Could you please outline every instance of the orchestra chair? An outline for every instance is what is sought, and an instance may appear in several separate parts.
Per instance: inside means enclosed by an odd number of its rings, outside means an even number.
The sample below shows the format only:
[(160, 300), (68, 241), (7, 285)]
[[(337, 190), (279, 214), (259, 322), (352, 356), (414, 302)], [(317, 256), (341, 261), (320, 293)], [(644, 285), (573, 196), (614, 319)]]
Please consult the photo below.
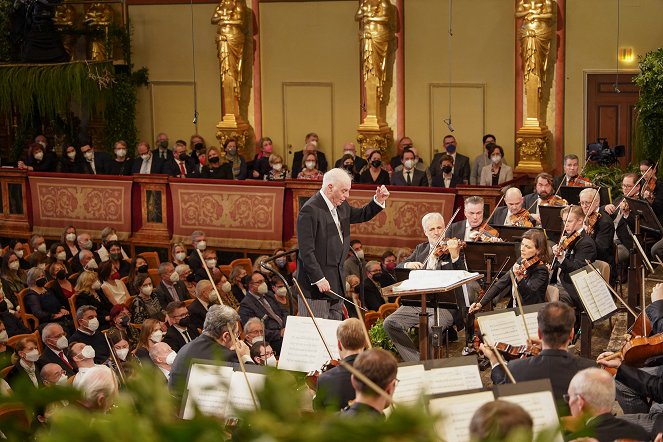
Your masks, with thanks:
[(77, 272), (70, 275), (69, 275), (67, 279), (75, 286), (77, 282), (78, 277), (80, 274), (81, 273)]
[(394, 302), (395, 303), (386, 303), (380, 306), (378, 312), (383, 319), (387, 317), (398, 309), (399, 306)]
[(17, 343), (22, 339), (28, 337), (34, 337), (37, 341), (38, 348), (41, 354), (43, 348), (39, 330), (35, 330), (33, 333), (27, 334), (21, 334), (15, 335), (11, 337), (7, 340), (6, 345), (14, 349)]
[(75, 329), (78, 329), (79, 326), (76, 311), (76, 304), (75, 302), (78, 295), (79, 294), (75, 293), (68, 299), (70, 311), (72, 319)]
[(249, 276), (253, 273), (253, 264), (250, 258), (239, 258), (234, 260), (229, 264), (231, 268), (236, 266), (239, 265), (245, 268), (246, 271)]
[(228, 278), (232, 270), (232, 265), (219, 265), (218, 267), (223, 274)]
[(46, 283), (45, 288), (50, 289), (54, 287), (54, 285), (58, 282), (55, 280), (51, 280)]
[(364, 320), (367, 330), (370, 330), (380, 317), (379, 313), (374, 311), (370, 311), (364, 314)]
[(125, 300), (124, 305), (126, 306), (127, 310), (131, 311), (131, 308), (134, 302), (135, 298), (135, 296), (130, 296)]
[(152, 281), (153, 287), (155, 288), (159, 287), (161, 280), (161, 278), (158, 273), (158, 269), (152, 268), (148, 268), (148, 274), (149, 276)]
[(592, 263), (595, 268), (601, 273), (601, 275), (605, 281), (609, 284), (610, 278), (610, 265), (606, 262), (601, 260), (597, 260)]
[(158, 253), (155, 251), (151, 251), (149, 252), (143, 252), (138, 254), (137, 256), (139, 256), (146, 260), (148, 265), (148, 269), (158, 269), (159, 266), (161, 262)]
[[(28, 290), (26, 287), (25, 289), (21, 290), (17, 295), (18, 302), (20, 309), (20, 317), (25, 326), (26, 327), (31, 330), (36, 330), (39, 326), (40, 322), (38, 318), (32, 314), (26, 313), (26, 310), (24, 301), (24, 297)], [(32, 321), (32, 327), (29, 321)]]

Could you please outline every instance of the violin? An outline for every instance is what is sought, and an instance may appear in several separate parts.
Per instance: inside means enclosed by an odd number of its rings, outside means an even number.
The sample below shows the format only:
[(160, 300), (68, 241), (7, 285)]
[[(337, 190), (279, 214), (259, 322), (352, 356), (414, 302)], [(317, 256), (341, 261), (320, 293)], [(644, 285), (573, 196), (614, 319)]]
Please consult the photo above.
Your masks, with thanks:
[(588, 187), (592, 186), (592, 184), (590, 180), (579, 175), (577, 176), (572, 178), (568, 180), (567, 181), (567, 186), (576, 187)]
[(563, 241), (559, 244), (558, 253), (559, 254), (566, 251), (575, 244), (575, 243), (580, 237), (580, 231), (576, 231), (567, 237), (565, 237)]
[(520, 266), (517, 272), (514, 272), (514, 275), (521, 279), (527, 277), (527, 270), (532, 267), (542, 262), (538, 256), (536, 255), (532, 257), (521, 261), (519, 265)]
[(568, 205), (568, 201), (563, 198), (556, 195), (552, 195), (540, 201), (539, 206), (540, 206), (563, 207), (567, 205)]
[(326, 362), (322, 365), (321, 369), (311, 371), (307, 373), (305, 381), (307, 385), (311, 390), (316, 391), (317, 389), (317, 382), (320, 375), (325, 372), (330, 370), (335, 367), (340, 365), (340, 360), (331, 359)]
[(510, 214), (509, 220), (512, 226), (519, 227), (532, 228), (536, 224), (532, 222), (531, 215), (527, 209), (521, 207), (521, 210), (514, 214)]
[(505, 343), (500, 342), (496, 342), (494, 345), (495, 350), (499, 351), (503, 356), (507, 360), (519, 359), (537, 355), (541, 352), (541, 348), (536, 345), (532, 344), (528, 344), (517, 346)]
[(463, 249), (466, 245), (465, 241), (457, 239), (458, 238), (449, 238), (447, 239), (443, 239), (439, 244), (433, 253), (434, 253), (435, 256), (439, 258), (441, 256), (449, 253), (448, 242), (448, 241), (453, 240), (454, 240), (458, 241), (460, 250), (461, 249)]
[(496, 239), (501, 241), (498, 230), (488, 225), (488, 222), (484, 222), (479, 228), (478, 231), (479, 233), (475, 241), (480, 242), (488, 242), (492, 241)]
[(598, 212), (593, 212), (587, 216), (585, 223), (585, 230), (590, 236), (594, 231), (594, 229), (601, 216), (602, 215)]

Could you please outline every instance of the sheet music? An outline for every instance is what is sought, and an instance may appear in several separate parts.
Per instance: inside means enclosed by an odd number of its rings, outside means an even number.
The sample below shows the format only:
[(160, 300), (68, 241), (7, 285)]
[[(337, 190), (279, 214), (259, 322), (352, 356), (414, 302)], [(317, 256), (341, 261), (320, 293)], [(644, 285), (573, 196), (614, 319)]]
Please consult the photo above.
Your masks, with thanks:
[(395, 403), (406, 405), (414, 404), (421, 399), (422, 395), (426, 393), (425, 377), (426, 375), (424, 366), (420, 364), (415, 365), (399, 366), (398, 368), (397, 377), (399, 381), (398, 385), (394, 392), (393, 399)]
[(192, 364), (188, 379), (186, 401), (183, 416), (184, 419), (190, 419), (194, 417), (194, 402), (203, 414), (213, 416), (224, 416), (228, 397), (227, 391), (233, 375), (233, 368), (228, 366), (222, 366), (202, 364)]
[(478, 275), (478, 273), (474, 273), (463, 270), (414, 270), (410, 272), (408, 279), (404, 281), (398, 286), (393, 288), (394, 293), (409, 290), (418, 290), (443, 289), (451, 286), (460, 282)]
[[(553, 396), (550, 391), (541, 391), (525, 394), (505, 396), (500, 396), (499, 399), (511, 402), (521, 406), (527, 411), (532, 418), (533, 422), (534, 438), (536, 439), (540, 431), (559, 427), (559, 419), (557, 415)], [(562, 435), (558, 432), (555, 438), (555, 442), (559, 442), (563, 441)]]
[(490, 343), (501, 342), (513, 345), (525, 345), (528, 341), (523, 329), (522, 319), (516, 317), (513, 311), (502, 313), (483, 316), (477, 316), (477, 319), (481, 333), (489, 338)]
[[(525, 322), (527, 325), (527, 329), (529, 333), (530, 337), (537, 338), (538, 328), (538, 312), (532, 312), (528, 313), (525, 313), (524, 318), (525, 316)], [(522, 319), (518, 318), (520, 321), (522, 327)]]
[[(237, 417), (232, 412), (243, 410), (255, 410), (254, 403), (244, 375), (241, 371), (234, 371), (232, 376), (228, 393), (228, 417)], [(255, 394), (262, 389), (266, 378), (265, 374), (247, 372), (246, 375), (254, 393)], [(256, 395), (256, 401), (258, 400)]]
[(587, 279), (587, 271), (580, 271), (570, 275), (573, 283), (579, 295), (587, 313), (590, 317), (591, 321), (595, 321), (601, 317), (600, 311), (588, 284)]
[(593, 270), (587, 274), (586, 279), (589, 289), (596, 303), (600, 318), (616, 310), (617, 307), (611, 294), (608, 289), (605, 280)]
[(473, 364), (463, 366), (436, 368), (425, 371), (425, 382), (427, 385), (427, 394), (431, 394), (447, 393), (459, 391), (484, 388), (481, 379), (479, 369), (477, 364)]
[[(306, 372), (320, 369), (322, 365), (330, 359), (329, 354), (326, 350), (313, 322), (311, 317), (289, 316), (286, 323), (278, 369)], [(339, 352), (337, 345), (336, 331), (341, 321), (317, 318), (315, 319), (334, 359), (340, 359)]]
[(484, 404), (494, 400), (494, 396), (492, 391), (479, 392), (462, 395), (431, 399), (429, 402), (429, 409), (432, 414), (437, 414), (440, 416), (436, 424), (436, 432), (440, 435), (444, 435), (445, 442), (467, 442), (470, 440), (469, 429), (469, 423), (476, 410)]

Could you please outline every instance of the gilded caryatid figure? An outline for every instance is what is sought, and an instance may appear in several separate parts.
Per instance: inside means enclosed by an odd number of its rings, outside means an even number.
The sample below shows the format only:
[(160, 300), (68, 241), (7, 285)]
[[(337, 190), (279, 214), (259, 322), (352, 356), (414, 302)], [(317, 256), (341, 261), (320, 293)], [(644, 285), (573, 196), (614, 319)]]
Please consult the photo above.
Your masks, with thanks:
[(220, 76), (223, 94), (223, 105), (224, 121), (227, 116), (239, 117), (239, 109), (240, 90), (242, 79), (242, 61), (245, 41), (246, 9), (244, 0), (221, 0), (214, 13), (211, 22), (217, 25), (217, 51), (220, 69)]
[(113, 20), (113, 10), (108, 4), (94, 3), (87, 8), (84, 19), (84, 23), (92, 29), (98, 31), (98, 35), (92, 36), (88, 48), (88, 58), (92, 60), (105, 60), (111, 57), (112, 53), (112, 48), (110, 47), (109, 28)]
[(381, 113), (381, 103), (383, 99), (383, 92), (387, 71), (386, 65), (390, 42), (393, 38), (392, 27), (390, 21), (392, 7), (389, 0), (361, 0), (355, 19), (361, 23), (361, 59), (365, 93), (365, 105), (366, 117), (362, 125), (376, 127), (381, 123), (384, 124), (384, 117)]
[(519, 36), (521, 43), (521, 53), (523, 73), (524, 89), (527, 99), (527, 109), (525, 126), (531, 126), (545, 124), (545, 119), (542, 115), (541, 108), (543, 93), (542, 89), (546, 81), (549, 54), (554, 31), (553, 21), (554, 17), (553, 0), (520, 0), (516, 12), (516, 18), (522, 18), (522, 24), (520, 28)]
[(74, 53), (75, 37), (72, 32), (76, 17), (76, 12), (73, 6), (68, 3), (62, 3), (56, 7), (53, 23), (57, 31), (63, 35), (63, 45), (71, 61), (74, 57)]

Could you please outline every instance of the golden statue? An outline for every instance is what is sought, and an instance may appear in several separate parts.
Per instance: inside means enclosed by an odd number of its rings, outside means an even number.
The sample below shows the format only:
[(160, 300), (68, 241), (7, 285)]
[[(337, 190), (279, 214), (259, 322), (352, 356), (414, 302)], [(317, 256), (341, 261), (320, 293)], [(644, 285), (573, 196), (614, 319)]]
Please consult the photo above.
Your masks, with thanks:
[(221, 82), (223, 93), (223, 108), (224, 116), (239, 116), (239, 108), (240, 88), (242, 80), (242, 62), (245, 40), (246, 8), (244, 0), (221, 0), (215, 11), (211, 20), (211, 24), (217, 24), (217, 52), (219, 61)]
[(90, 41), (88, 58), (92, 60), (106, 60), (112, 56), (112, 50), (109, 39), (109, 27), (113, 20), (113, 10), (108, 4), (94, 3), (85, 12), (84, 23), (93, 30), (100, 32), (101, 35), (93, 36)]
[(62, 3), (56, 7), (53, 22), (56, 30), (62, 34), (63, 45), (68, 55), (70, 60), (73, 60), (75, 55), (75, 42), (76, 38), (71, 32), (73, 29), (76, 16), (75, 8), (70, 3)]

